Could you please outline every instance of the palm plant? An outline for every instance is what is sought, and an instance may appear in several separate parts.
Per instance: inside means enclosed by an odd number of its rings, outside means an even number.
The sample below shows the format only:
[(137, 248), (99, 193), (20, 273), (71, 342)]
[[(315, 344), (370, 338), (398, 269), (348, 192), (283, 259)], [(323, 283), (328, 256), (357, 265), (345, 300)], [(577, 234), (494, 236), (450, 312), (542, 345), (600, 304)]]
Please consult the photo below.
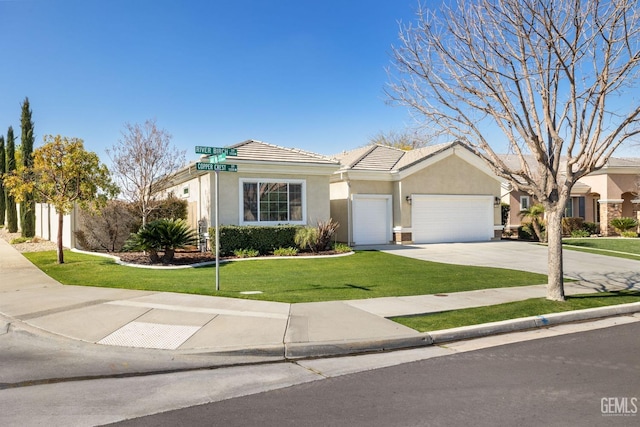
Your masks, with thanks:
[[(131, 235), (125, 246), (125, 250), (135, 250), (147, 252), (152, 262), (159, 262), (168, 263), (172, 261), (174, 257), (176, 249), (180, 249), (196, 243), (197, 239), (196, 232), (190, 228), (184, 220), (180, 219), (159, 219), (146, 224), (136, 233)], [(164, 252), (161, 258), (159, 252)]]
[(546, 241), (546, 234), (542, 231), (543, 225), (544, 206), (541, 204), (534, 204), (528, 208), (523, 210), (519, 214), (521, 219), (527, 218), (531, 220), (531, 225), (538, 240), (542, 242)]
[(630, 231), (638, 226), (638, 222), (636, 219), (628, 217), (622, 217), (620, 218), (615, 218), (610, 221), (610, 225), (615, 229), (618, 234), (623, 235), (625, 232)]

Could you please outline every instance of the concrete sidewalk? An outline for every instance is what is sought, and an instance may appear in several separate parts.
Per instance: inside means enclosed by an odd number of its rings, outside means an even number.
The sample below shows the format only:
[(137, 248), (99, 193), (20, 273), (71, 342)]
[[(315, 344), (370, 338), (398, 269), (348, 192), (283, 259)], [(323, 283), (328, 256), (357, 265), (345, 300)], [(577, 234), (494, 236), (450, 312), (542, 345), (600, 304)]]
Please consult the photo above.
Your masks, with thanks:
[[(56, 335), (99, 345), (168, 350), (183, 354), (219, 354), (258, 355), (275, 358), (315, 357), (421, 346), (441, 341), (529, 328), (546, 324), (546, 320), (538, 317), (528, 321), (502, 322), (498, 325), (484, 325), (436, 334), (419, 333), (385, 318), (495, 304), (545, 296), (545, 285), (452, 293), (442, 296), (432, 295), (314, 303), (291, 304), (172, 293), (71, 286), (63, 286), (43, 273), (6, 242), (0, 239), (0, 312), (7, 319), (0, 318), (0, 333), (11, 323), (19, 322)], [(555, 322), (578, 320), (640, 311), (640, 303), (624, 308), (614, 307), (572, 317), (568, 314), (556, 318)], [(593, 292), (613, 286), (596, 279), (590, 272), (589, 279), (565, 285), (567, 294)], [(640, 270), (640, 262), (629, 261), (625, 266), (633, 272), (619, 272), (629, 283)], [(409, 256), (412, 248), (386, 247), (385, 250)], [(429, 247), (414, 248), (413, 256), (424, 259)], [(508, 247), (495, 246), (496, 251)]]

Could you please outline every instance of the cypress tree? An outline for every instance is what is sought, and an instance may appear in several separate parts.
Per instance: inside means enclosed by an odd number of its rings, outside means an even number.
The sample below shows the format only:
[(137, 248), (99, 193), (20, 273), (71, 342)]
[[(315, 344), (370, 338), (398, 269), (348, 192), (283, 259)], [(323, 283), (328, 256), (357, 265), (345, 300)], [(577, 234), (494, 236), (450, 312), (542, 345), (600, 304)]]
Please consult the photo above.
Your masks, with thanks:
[(5, 190), (3, 181), (2, 176), (5, 172), (6, 167), (5, 160), (5, 143), (4, 136), (0, 134), (0, 226), (5, 224), (6, 207)]
[[(21, 143), (22, 163), (25, 168), (31, 168), (33, 165), (33, 148), (34, 142), (32, 114), (29, 103), (28, 97), (26, 97), (22, 105), (21, 122), (21, 127), (22, 131), (21, 138)], [(33, 193), (26, 193), (21, 206), (21, 231), (23, 237), (35, 237), (35, 203)]]
[[(10, 233), (16, 233), (18, 230), (18, 222), (16, 202), (14, 197), (7, 192), (6, 194), (7, 224), (7, 228)], [(13, 129), (10, 125), (7, 132), (6, 164), (6, 173), (11, 173), (16, 169), (15, 154), (15, 142)]]

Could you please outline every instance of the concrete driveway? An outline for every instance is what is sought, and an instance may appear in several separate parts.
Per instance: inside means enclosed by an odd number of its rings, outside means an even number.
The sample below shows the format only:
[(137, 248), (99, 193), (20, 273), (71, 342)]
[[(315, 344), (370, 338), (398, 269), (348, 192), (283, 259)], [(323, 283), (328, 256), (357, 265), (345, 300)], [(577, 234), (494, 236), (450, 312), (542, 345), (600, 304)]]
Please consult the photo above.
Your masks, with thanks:
[[(421, 245), (386, 245), (375, 248), (391, 254), (430, 261), (453, 264), (494, 267), (504, 268), (546, 274), (548, 269), (548, 256), (547, 247), (534, 243), (515, 241), (494, 241), (490, 242), (460, 243), (425, 244)], [(590, 287), (596, 287), (602, 290), (627, 289), (635, 288), (640, 290), (640, 261), (631, 260), (615, 257), (598, 255), (570, 250), (563, 250), (565, 277), (580, 280)]]

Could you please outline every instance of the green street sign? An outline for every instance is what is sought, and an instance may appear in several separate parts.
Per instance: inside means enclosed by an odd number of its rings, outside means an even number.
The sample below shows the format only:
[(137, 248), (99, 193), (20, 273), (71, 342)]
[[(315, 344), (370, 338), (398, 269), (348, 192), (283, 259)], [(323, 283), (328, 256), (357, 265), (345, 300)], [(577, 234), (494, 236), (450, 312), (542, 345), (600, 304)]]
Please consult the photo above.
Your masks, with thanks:
[(237, 149), (219, 147), (197, 146), (195, 148), (195, 154), (216, 155), (224, 154), (227, 156), (237, 156)]
[(209, 159), (209, 163), (221, 163), (225, 161), (226, 159), (226, 154), (223, 153), (216, 156), (210, 156)]
[(196, 162), (196, 170), (201, 171), (218, 171), (233, 172), (237, 172), (238, 168), (237, 165), (226, 164), (218, 163), (210, 163)]

